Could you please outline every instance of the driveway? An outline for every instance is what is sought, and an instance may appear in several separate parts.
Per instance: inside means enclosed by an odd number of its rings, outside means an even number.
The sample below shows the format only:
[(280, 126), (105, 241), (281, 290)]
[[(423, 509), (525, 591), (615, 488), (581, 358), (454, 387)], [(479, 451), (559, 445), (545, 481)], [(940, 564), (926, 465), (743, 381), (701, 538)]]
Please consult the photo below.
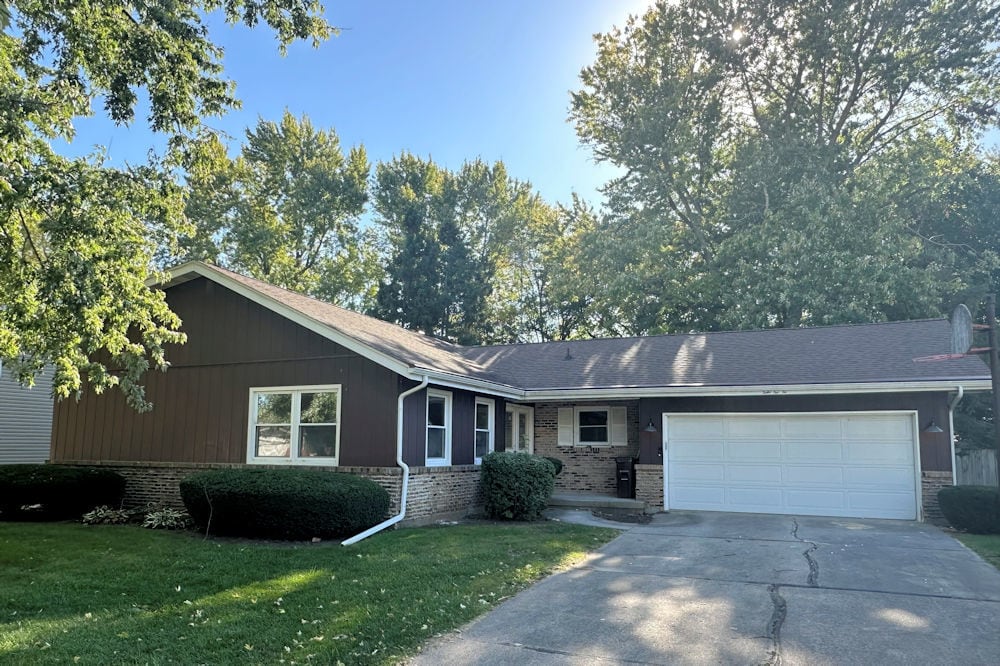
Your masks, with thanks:
[(695, 512), (660, 514), (648, 525), (633, 527), (573, 569), (554, 575), (516, 596), (477, 621), (427, 647), (413, 664), (786, 664), (1000, 664), (1000, 573), (952, 538), (930, 525), (911, 522)]

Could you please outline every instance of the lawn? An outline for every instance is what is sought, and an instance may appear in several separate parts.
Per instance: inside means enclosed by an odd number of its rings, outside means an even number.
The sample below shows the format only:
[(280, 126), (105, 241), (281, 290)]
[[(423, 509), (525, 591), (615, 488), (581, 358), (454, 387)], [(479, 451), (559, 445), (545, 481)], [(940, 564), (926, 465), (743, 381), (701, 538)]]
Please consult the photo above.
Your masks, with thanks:
[(988, 535), (966, 534), (962, 533), (954, 535), (964, 544), (996, 567), (1000, 569), (1000, 535)]
[(292, 545), (204, 540), (190, 533), (156, 532), (135, 527), (0, 523), (0, 662), (24, 664), (62, 662), (88, 664), (396, 663), (430, 637), (464, 624), (555, 569), (577, 562), (586, 553), (614, 537), (618, 532), (559, 523), (444, 526), (386, 532), (350, 548), (333, 543)]

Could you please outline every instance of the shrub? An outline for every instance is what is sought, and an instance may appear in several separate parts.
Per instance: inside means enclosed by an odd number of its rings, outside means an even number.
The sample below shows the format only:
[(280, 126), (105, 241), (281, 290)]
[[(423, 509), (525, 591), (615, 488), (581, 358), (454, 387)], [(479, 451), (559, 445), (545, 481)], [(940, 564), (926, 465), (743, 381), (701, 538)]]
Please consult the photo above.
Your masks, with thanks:
[(7, 520), (53, 520), (78, 519), (85, 513), (101, 505), (115, 506), (120, 505), (124, 492), (125, 480), (120, 474), (107, 469), (41, 464), (23, 465), (0, 465), (0, 518)]
[(562, 470), (564, 466), (563, 462), (559, 459), (554, 457), (546, 456), (542, 456), (547, 460), (553, 464), (555, 468), (555, 474), (557, 477)]
[(185, 506), (195, 525), (208, 534), (298, 540), (344, 536), (359, 532), (377, 523), (386, 516), (389, 506), (389, 495), (383, 488), (369, 479), (349, 474), (303, 469), (238, 468), (210, 470), (193, 474), (180, 481), (180, 490)]
[(191, 523), (190, 517), (183, 511), (174, 508), (164, 507), (166, 508), (153, 509), (146, 513), (141, 526), (145, 528), (154, 529), (162, 529), (173, 530), (186, 529)]
[(113, 525), (126, 524), (130, 521), (132, 514), (129, 510), (123, 509), (115, 509), (105, 505), (102, 505), (82, 515), (82, 523), (90, 525)]
[(481, 475), (486, 515), (490, 517), (514, 520), (532, 520), (540, 517), (554, 488), (555, 466), (543, 457), (521, 453), (493, 452), (483, 458)]
[(957, 529), (979, 534), (1000, 534), (1000, 488), (989, 486), (953, 486), (944, 488), (938, 492), (939, 503), (942, 513), (951, 525)]

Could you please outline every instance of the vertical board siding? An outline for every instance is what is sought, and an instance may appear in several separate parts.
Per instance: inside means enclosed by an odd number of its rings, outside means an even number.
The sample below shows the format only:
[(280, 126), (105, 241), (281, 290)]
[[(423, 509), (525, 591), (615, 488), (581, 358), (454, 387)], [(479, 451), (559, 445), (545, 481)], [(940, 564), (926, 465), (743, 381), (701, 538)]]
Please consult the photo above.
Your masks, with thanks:
[(397, 381), (396, 374), (203, 278), (168, 288), (167, 301), (182, 320), (188, 343), (168, 349), (169, 371), (148, 373), (145, 380), (147, 396), (155, 408), (142, 415), (127, 407), (120, 392), (86, 393), (79, 402), (67, 399), (56, 405), (54, 426), (46, 428), (45, 441), (52, 440), (52, 461), (135, 461), (189, 463), (237, 463), (247, 461), (249, 391), (250, 387), (341, 384), (340, 465), (385, 466), (394, 465)]
[(53, 372), (52, 368), (45, 368), (37, 378), (33, 388), (25, 388), (15, 381), (5, 369), (0, 369), (0, 464), (42, 463), (49, 459), (50, 443), (53, 431), (53, 402), (51, 395)]
[[(649, 398), (640, 400), (639, 423), (646, 424), (651, 418), (658, 429), (662, 428), (662, 413), (737, 412), (795, 412), (917, 410), (920, 433), (920, 458), (922, 471), (951, 471), (951, 453), (948, 412), (948, 392), (922, 392), (918, 393), (904, 393), (791, 396), (764, 396)], [(923, 432), (932, 419), (946, 432), (930, 433)], [(661, 461), (642, 459), (642, 463), (655, 464)]]
[[(452, 453), (451, 465), (474, 465), (475, 419), (475, 398), (480, 396), (492, 399), (495, 404), (495, 450), (503, 450), (505, 402), (500, 398), (454, 388), (437, 386), (430, 384), (430, 388), (446, 391), (452, 393), (452, 419), (451, 423)], [(403, 443), (404, 461), (410, 466), (423, 466), (426, 462), (426, 389), (407, 397), (404, 401), (404, 434)], [(400, 392), (416, 386), (417, 382), (400, 379)]]

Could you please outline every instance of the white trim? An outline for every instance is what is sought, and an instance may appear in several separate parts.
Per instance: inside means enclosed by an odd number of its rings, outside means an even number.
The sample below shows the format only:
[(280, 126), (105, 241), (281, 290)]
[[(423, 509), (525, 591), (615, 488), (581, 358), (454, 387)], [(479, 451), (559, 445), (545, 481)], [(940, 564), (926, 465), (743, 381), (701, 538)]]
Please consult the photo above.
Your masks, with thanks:
[(941, 381), (922, 381), (867, 383), (731, 386), (691, 386), (639, 388), (633, 387), (590, 389), (550, 389), (525, 391), (525, 400), (544, 401), (554, 401), (588, 399), (611, 399), (698, 396), (749, 396), (772, 395), (816, 395), (850, 393), (885, 393), (908, 392), (950, 391), (960, 384), (967, 391), (980, 391), (991, 390), (990, 380)]
[(413, 371), (418, 377), (429, 376), (435, 385), (466, 390), (474, 389), (478, 392), (508, 399), (522, 399), (525, 392), (520, 389), (506, 385), (473, 378), (467, 378), (451, 373), (428, 369), (418, 366), (414, 366)]
[[(597, 447), (604, 448), (612, 446), (612, 420), (611, 407), (606, 405), (587, 405), (585, 406), (574, 406), (574, 417), (573, 446), (578, 447)], [(606, 441), (600, 442), (585, 442), (580, 439), (580, 413), (584, 411), (591, 412), (604, 411), (607, 418), (607, 422), (605, 427), (607, 432), (607, 437)], [(583, 426), (586, 427), (601, 427), (599, 426)]]
[[(249, 403), (246, 462), (250, 464), (320, 466), (338, 466), (342, 428), (341, 408), (343, 391), (341, 384), (324, 384), (322, 385), (303, 385), (256, 387), (249, 387)], [(298, 443), (300, 428), (301, 394), (313, 392), (335, 392), (337, 396), (336, 405), (336, 424), (310, 424), (314, 425), (334, 425), (336, 429), (335, 453), (334, 457), (307, 457), (303, 458), (298, 456)], [(287, 425), (290, 429), (290, 448), (288, 457), (256, 456), (257, 395), (263, 393), (281, 393), (291, 395), (291, 422)]]
[[(425, 437), (425, 465), (429, 467), (438, 466), (450, 466), (452, 459), (452, 432), (453, 428), (452, 415), (452, 392), (428, 388), (425, 399), (425, 423), (424, 427)], [(428, 443), (427, 439), (428, 430), (432, 427), (444, 429), (444, 438), (445, 454), (443, 458), (430, 458), (427, 454)], [(432, 396), (444, 398), (444, 426), (429, 426), (429, 400)]]
[[(479, 465), (482, 463), (482, 458), (476, 456), (476, 437), (479, 432), (488, 432), (489, 438), (489, 442), (488, 453), (495, 451), (496, 415), (495, 399), (487, 398), (477, 396), (475, 399), (473, 417), (474, 435), (473, 444), (474, 464)], [(479, 428), (477, 421), (477, 409), (480, 404), (488, 407), (488, 428), (485, 430)]]
[(920, 432), (919, 414), (917, 410), (853, 410), (843, 411), (761, 412), (757, 411), (737, 412), (663, 412), (663, 438), (662, 447), (663, 469), (664, 510), (669, 511), (669, 474), (668, 417), (674, 416), (685, 417), (703, 416), (707, 417), (718, 416), (823, 416), (830, 415), (839, 416), (862, 415), (910, 415), (913, 427), (913, 449), (915, 478), (914, 495), (917, 521), (923, 521), (922, 492), (922, 468), (920, 456)]
[(520, 430), (517, 419), (519, 414), (525, 414), (525, 423), (528, 436), (528, 448), (527, 453), (534, 454), (534, 407), (529, 405), (524, 405), (507, 403), (505, 412), (512, 414), (512, 425), (511, 442), (515, 450), (519, 450), (515, 438), (515, 433), (520, 434)]

